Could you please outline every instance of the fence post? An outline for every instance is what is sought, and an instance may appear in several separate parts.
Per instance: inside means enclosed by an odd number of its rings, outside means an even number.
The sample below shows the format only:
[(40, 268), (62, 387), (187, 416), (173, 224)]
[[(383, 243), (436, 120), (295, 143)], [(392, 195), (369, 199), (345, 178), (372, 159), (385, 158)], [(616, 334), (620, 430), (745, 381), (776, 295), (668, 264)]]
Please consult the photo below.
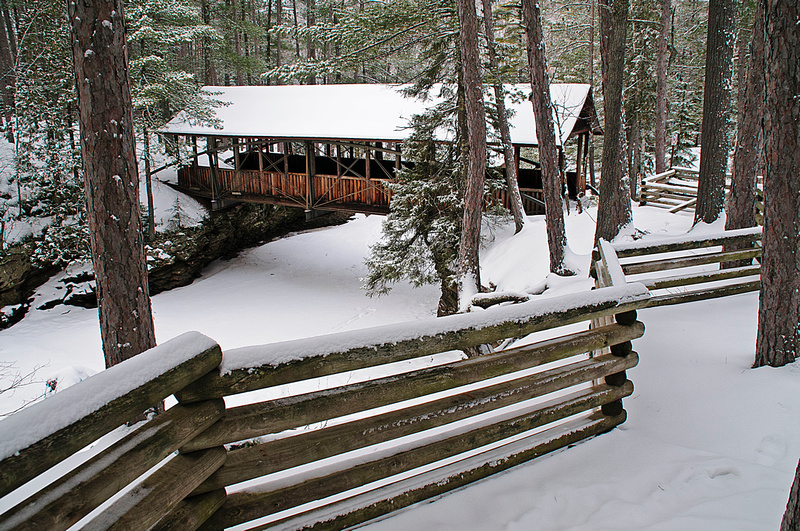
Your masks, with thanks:
[[(637, 321), (637, 314), (636, 310), (632, 310), (621, 313), (615, 315), (615, 320), (617, 324), (624, 326), (633, 326)], [(623, 358), (628, 356), (633, 352), (631, 340), (611, 346), (610, 349), (612, 355)], [(623, 411), (622, 399), (619, 399), (612, 402), (602, 405), (601, 409), (604, 415), (609, 416), (615, 416), (621, 414)], [(627, 380), (627, 376), (625, 370), (617, 373), (611, 374), (605, 377), (605, 383), (613, 387), (621, 387)]]

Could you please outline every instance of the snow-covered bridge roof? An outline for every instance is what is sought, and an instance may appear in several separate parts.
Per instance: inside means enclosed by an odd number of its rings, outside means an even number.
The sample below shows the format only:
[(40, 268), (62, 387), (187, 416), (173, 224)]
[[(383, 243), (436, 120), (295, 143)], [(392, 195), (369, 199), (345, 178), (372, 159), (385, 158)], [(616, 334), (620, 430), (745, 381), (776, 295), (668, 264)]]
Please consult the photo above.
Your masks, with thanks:
[[(162, 132), (185, 135), (321, 140), (385, 141), (391, 142), (404, 140), (409, 135), (408, 124), (412, 115), (421, 113), (436, 102), (439, 92), (435, 87), (431, 92), (431, 98), (425, 101), (406, 97), (400, 92), (402, 85), (368, 84), (344, 84), (340, 85), (306, 85), (205, 87), (211, 98), (227, 103), (214, 109), (220, 124), (216, 127), (194, 123), (187, 119), (186, 113), (180, 113), (163, 128)], [(571, 136), (593, 126), (595, 134), (600, 131), (592, 100), (590, 84), (552, 84), (551, 89), (557, 140), (560, 145)], [(512, 109), (511, 126), (512, 143), (520, 145), (538, 145), (532, 108), (528, 100), (531, 91), (530, 84), (507, 85), (507, 108)]]

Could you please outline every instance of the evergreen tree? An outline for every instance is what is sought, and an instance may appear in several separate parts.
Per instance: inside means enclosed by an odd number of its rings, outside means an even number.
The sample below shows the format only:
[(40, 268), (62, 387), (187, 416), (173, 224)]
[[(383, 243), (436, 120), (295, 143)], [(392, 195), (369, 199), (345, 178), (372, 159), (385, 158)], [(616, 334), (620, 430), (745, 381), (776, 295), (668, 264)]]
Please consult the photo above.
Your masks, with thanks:
[(656, 91), (656, 62), (659, 40), (659, 32), (656, 23), (658, 14), (654, 4), (649, 1), (636, 0), (632, 2), (630, 16), (631, 22), (626, 53), (626, 82), (624, 92), (624, 120), (628, 146), (628, 173), (631, 189), (631, 196), (636, 198), (639, 183), (646, 173), (652, 173), (653, 168), (654, 134), (657, 104)]
[(129, 66), (134, 114), (139, 135), (142, 140), (147, 202), (147, 237), (151, 242), (155, 235), (151, 166), (151, 132), (163, 125), (177, 112), (182, 111), (190, 118), (199, 121), (209, 121), (212, 117), (210, 105), (191, 70), (191, 63), (181, 57), (182, 45), (194, 41), (213, 42), (220, 40), (217, 32), (209, 26), (202, 23), (199, 10), (187, 0), (137, 0), (128, 2), (126, 14), (129, 29), (128, 38), (130, 54)]
[(387, 293), (393, 284), (406, 278), (414, 285), (439, 284), (441, 292), (437, 315), (441, 316), (454, 313), (458, 310), (457, 261), (463, 214), (464, 181), (459, 171), (461, 152), (457, 144), (439, 142), (436, 135), (444, 128), (454, 133), (457, 126), (452, 110), (453, 101), (456, 97), (451, 87), (444, 87), (443, 103), (412, 119), (412, 133), (404, 144), (404, 157), (412, 163), (399, 173), (396, 183), (389, 184), (392, 194), (389, 213), (383, 224), (383, 237), (372, 249), (366, 262), (369, 272), (364, 285), (371, 295)]
[(15, 177), (19, 194), (18, 216), (25, 218), (39, 217), (47, 220), (42, 237), (30, 247), (36, 264), (65, 264), (71, 261), (88, 258), (89, 252), (79, 151), (74, 123), (77, 108), (68, 29), (62, 2), (55, 0), (32, 0), (16, 6), (20, 26), (27, 29), (19, 35), (19, 51), (16, 64), (16, 101), (14, 110), (16, 126), (15, 161)]

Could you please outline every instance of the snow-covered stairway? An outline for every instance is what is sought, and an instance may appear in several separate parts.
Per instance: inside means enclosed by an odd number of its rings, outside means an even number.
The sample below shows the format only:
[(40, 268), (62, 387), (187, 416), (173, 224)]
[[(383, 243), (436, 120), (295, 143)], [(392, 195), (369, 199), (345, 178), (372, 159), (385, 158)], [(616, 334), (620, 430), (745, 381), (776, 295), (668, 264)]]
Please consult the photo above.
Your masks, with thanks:
[(602, 240), (593, 254), (592, 276), (596, 279), (596, 286), (618, 286), (630, 282), (640, 282), (652, 291), (648, 306), (660, 306), (720, 297), (758, 290), (760, 286), (761, 227), (754, 228), (696, 234), (662, 239), (613, 244)]
[[(82, 518), (88, 529), (210, 529), (275, 527), (292, 528), (323, 522), (336, 529), (359, 523), (468, 483), (613, 428), (627, 418), (621, 400), (633, 392), (625, 372), (639, 361), (630, 341), (643, 335), (644, 325), (636, 320), (636, 309), (646, 306), (650, 294), (642, 284), (624, 285), (447, 317), (221, 352), (213, 341), (197, 333), (186, 334), (77, 384), (0, 422), (0, 503), (11, 508), (0, 516), (0, 529), (65, 529)], [(174, 393), (180, 403), (110, 445), (102, 442), (90, 451), (80, 451), (145, 408)], [(509, 349), (466, 359), (461, 350), (511, 337), (520, 338)], [(617, 322), (587, 330), (589, 321), (606, 316)], [(592, 352), (606, 347), (612, 352), (594, 357)]]

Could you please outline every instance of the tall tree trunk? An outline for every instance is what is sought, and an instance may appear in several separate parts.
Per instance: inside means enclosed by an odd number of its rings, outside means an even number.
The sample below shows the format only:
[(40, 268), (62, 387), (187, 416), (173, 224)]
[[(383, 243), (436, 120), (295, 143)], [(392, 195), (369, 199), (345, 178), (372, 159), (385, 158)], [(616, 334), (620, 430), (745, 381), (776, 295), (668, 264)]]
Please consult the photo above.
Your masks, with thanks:
[[(589, 70), (589, 83), (591, 87), (594, 87), (594, 77), (595, 23), (595, 0), (590, 0), (590, 17), (591, 21), (590, 26), (590, 47)], [(590, 180), (590, 186), (594, 189), (596, 185), (595, 169), (594, 140), (594, 135), (590, 133), (588, 144), (588, 160)]]
[(12, 59), (16, 60), (18, 52), (16, 34), (15, 27), (13, 23), (10, 11), (7, 5), (7, 0), (0, 0), (0, 6), (2, 7), (2, 11), (11, 51)]
[[(275, 66), (280, 67), (282, 63), (282, 38), (280, 32), (276, 36)], [(276, 0), (276, 25), (281, 25), (283, 21), (283, 0)], [(282, 84), (280, 77), (277, 77), (275, 81), (276, 85)]]
[(656, 112), (655, 135), (655, 165), (656, 173), (662, 173), (666, 171), (666, 147), (667, 125), (667, 73), (668, 39), (670, 32), (670, 24), (671, 0), (661, 0), (661, 22), (659, 38), (659, 43), (656, 66)]
[(763, 250), (759, 307), (759, 324), (757, 338), (755, 366), (766, 365), (779, 366), (795, 361), (800, 343), (800, 231), (800, 99), (796, 93), (800, 83), (800, 27), (797, 23), (800, 12), (796, 0), (761, 0), (765, 2), (764, 27), (766, 37), (764, 49), (765, 93), (764, 118), (763, 122), (765, 171), (764, 180), (764, 210)]
[(600, 45), (605, 114), (605, 126), (601, 167), (600, 197), (599, 199), (595, 240), (602, 238), (609, 241), (614, 239), (622, 230), (632, 222), (631, 202), (625, 162), (625, 133), (623, 128), (622, 103), (622, 91), (624, 71), (625, 44), (629, 4), (628, 0), (600, 0), (599, 5), (600, 17)]
[(551, 271), (557, 274), (571, 274), (565, 262), (567, 245), (564, 218), (564, 206), (561, 192), (562, 182), (559, 168), (552, 108), (544, 38), (539, 5), (535, 0), (522, 0), (522, 20), (525, 30), (528, 61), (531, 73), (532, 100), (540, 159), (545, 207), (547, 236)]
[[(213, 65), (210, 38), (204, 35), (201, 42), (203, 59), (204, 61), (204, 76), (203, 85), (217, 85), (217, 80), (216, 73)], [(201, 0), (201, 16), (204, 24), (210, 27), (211, 21), (211, 15), (210, 11), (209, 0)]]
[(480, 70), (478, 44), (478, 24), (475, 4), (474, 0), (457, 0), (458, 17), (460, 26), (459, 37), (464, 90), (468, 154), (467, 162), (464, 213), (460, 242), (458, 264), (459, 306), (462, 311), (467, 310), (475, 293), (480, 290), (480, 274), (479, 257), (480, 233), (484, 199), (484, 186), (486, 159), (486, 132), (482, 85)]
[(107, 368), (154, 346), (155, 340), (140, 222), (139, 193), (129, 76), (127, 66), (126, 39), (122, 0), (71, 0), (68, 4), (73, 37), (72, 46), (80, 114), (81, 142), (91, 246), (97, 286), (101, 335)]
[(12, 51), (9, 37), (14, 34), (7, 32), (7, 24), (0, 24), (0, 89), (2, 92), (4, 115), (6, 123), (6, 137), (9, 142), (14, 143), (14, 133), (13, 122), (15, 111), (16, 72), (15, 57), (15, 52)]
[[(315, 0), (307, 0), (307, 8), (306, 19), (307, 27), (313, 27), (316, 23), (316, 5)], [(307, 60), (312, 61), (316, 60), (316, 50), (313, 38), (309, 36), (306, 42), (306, 50)], [(307, 81), (307, 84), (312, 85), (316, 84), (316, 75), (310, 75)]]
[(734, 40), (734, 30), (735, 8), (733, 0), (709, 0), (709, 11), (702, 126), (701, 127), (701, 144), (700, 167), (698, 186), (698, 197), (695, 213), (695, 222), (714, 223), (723, 212), (725, 195), (725, 186), (729, 145), (729, 129), (732, 67)]
[(780, 531), (796, 531), (800, 530), (800, 463), (799, 461), (795, 476), (790, 492), (786, 510), (783, 516)]
[(151, 159), (149, 131), (146, 125), (143, 129), (144, 166), (147, 204), (148, 217), (147, 228), (147, 241), (152, 242), (155, 238), (155, 219), (154, 202), (152, 186)]
[(524, 226), (525, 214), (518, 183), (518, 178), (513, 145), (511, 141), (510, 132), (505, 104), (505, 92), (499, 76), (499, 68), (496, 55), (496, 47), (493, 28), (493, 22), (491, 0), (482, 0), (485, 32), (488, 48), (489, 62), (496, 102), (499, 128), (504, 157), (507, 191), (515, 224), (515, 233), (520, 232)]
[[(731, 190), (726, 213), (726, 230), (756, 226), (755, 211), (757, 176), (761, 165), (763, 148), (763, 134), (762, 125), (764, 98), (764, 30), (763, 3), (759, 1), (756, 7), (753, 32), (750, 45), (750, 58), (743, 98), (739, 102), (738, 127), (733, 161)], [(744, 71), (745, 65), (740, 63), (739, 68)]]
[(237, 57), (236, 70), (236, 85), (240, 86), (244, 85), (244, 78), (239, 59), (242, 55), (239, 31), (239, 11), (237, 8), (237, 0), (232, 0), (232, 20), (233, 30), (234, 50)]

